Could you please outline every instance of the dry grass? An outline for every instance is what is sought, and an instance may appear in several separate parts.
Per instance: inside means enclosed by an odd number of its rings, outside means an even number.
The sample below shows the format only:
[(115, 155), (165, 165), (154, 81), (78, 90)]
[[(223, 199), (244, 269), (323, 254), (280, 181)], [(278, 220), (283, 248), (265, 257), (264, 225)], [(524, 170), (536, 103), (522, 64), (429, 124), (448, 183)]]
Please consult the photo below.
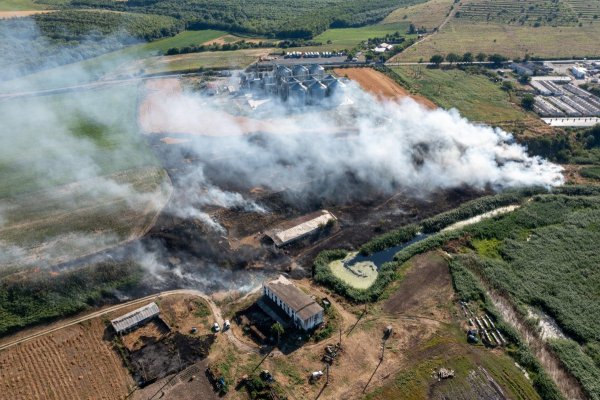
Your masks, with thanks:
[(416, 61), (420, 59), (427, 60), (434, 54), (446, 54), (452, 52), (460, 54), (467, 52), (477, 53), (482, 52), (487, 54), (498, 53), (511, 58), (522, 57), (526, 54), (549, 58), (569, 58), (575, 56), (597, 56), (600, 51), (596, 38), (600, 35), (600, 22), (584, 23), (582, 27), (572, 26), (553, 27), (549, 26), (534, 27), (478, 22), (453, 20), (438, 33), (424, 41), (408, 49), (394, 58), (394, 61)]
[(412, 23), (418, 27), (424, 27), (429, 30), (430, 30), (440, 25), (446, 17), (450, 11), (450, 9), (454, 2), (453, 0), (431, 0), (424, 3), (406, 7), (401, 7), (394, 11), (385, 18), (382, 23), (390, 23), (407, 22)]
[(29, 16), (39, 14), (52, 12), (55, 10), (24, 10), (22, 11), (0, 11), (0, 20), (3, 19), (16, 18)]

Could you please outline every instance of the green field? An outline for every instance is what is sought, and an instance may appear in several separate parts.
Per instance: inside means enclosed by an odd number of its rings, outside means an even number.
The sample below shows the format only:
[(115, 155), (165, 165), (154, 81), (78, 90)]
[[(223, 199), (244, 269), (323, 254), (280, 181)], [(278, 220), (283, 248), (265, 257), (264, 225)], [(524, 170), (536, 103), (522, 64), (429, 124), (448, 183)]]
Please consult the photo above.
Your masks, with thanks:
[(409, 23), (398, 22), (400, 23), (379, 24), (356, 28), (349, 28), (329, 29), (314, 38), (315, 41), (323, 43), (323, 45), (331, 45), (337, 49), (351, 49), (360, 43), (370, 38), (383, 37), (388, 34), (392, 34), (398, 32), (403, 35), (407, 32)]
[(168, 198), (170, 191), (168, 180), (157, 159), (139, 134), (137, 126), (137, 85), (130, 84), (99, 90), (82, 91), (50, 96), (21, 98), (8, 102), (0, 102), (0, 114), (3, 118), (0, 137), (11, 146), (3, 146), (0, 150), (0, 269), (11, 269), (63, 262), (110, 247), (144, 233)]
[(36, 10), (40, 10), (50, 8), (52, 8), (46, 5), (38, 3), (33, 0), (2, 0), (0, 3), (0, 11), (19, 11)]
[[(222, 31), (210, 30), (202, 30), (198, 31), (185, 31), (175, 36), (150, 42), (135, 45), (86, 60), (49, 69), (31, 74), (24, 77), (0, 83), (0, 93), (5, 93), (33, 88), (40, 90), (88, 83), (102, 78), (109, 79), (118, 77), (119, 70), (126, 69), (139, 59), (150, 57), (174, 47), (179, 47), (191, 44), (198, 44), (215, 39), (226, 34)], [(212, 60), (206, 64), (217, 64)]]
[(501, 89), (499, 84), (491, 81), (487, 76), (476, 74), (471, 74), (458, 69), (447, 70), (435, 69), (430, 69), (423, 66), (404, 66), (392, 68), (396, 73), (410, 85), (410, 89), (430, 99), (443, 108), (457, 108), (463, 116), (473, 121), (493, 123), (522, 120), (526, 117), (526, 114), (510, 102), (509, 94)]

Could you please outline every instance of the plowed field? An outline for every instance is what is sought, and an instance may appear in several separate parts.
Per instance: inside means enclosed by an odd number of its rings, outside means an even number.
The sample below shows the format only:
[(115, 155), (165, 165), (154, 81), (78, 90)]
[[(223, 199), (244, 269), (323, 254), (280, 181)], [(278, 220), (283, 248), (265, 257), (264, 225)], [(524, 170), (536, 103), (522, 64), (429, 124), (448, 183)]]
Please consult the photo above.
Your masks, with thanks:
[(111, 343), (103, 340), (105, 328), (104, 323), (97, 318), (92, 320), (40, 337), (0, 353), (0, 400), (46, 400), (87, 399), (91, 400), (110, 399), (123, 399), (135, 384), (116, 351), (112, 349)]

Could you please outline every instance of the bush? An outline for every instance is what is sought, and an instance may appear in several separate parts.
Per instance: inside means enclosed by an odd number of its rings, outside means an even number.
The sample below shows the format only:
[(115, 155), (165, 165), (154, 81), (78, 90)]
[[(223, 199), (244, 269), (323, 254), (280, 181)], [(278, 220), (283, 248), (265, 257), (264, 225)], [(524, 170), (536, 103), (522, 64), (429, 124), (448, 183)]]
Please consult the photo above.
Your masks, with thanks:
[(420, 228), (414, 224), (410, 224), (377, 237), (362, 245), (359, 250), (362, 255), (367, 255), (393, 247), (409, 241), (415, 238)]
[(567, 369), (580, 383), (584, 391), (591, 400), (600, 400), (600, 370), (595, 364), (593, 360), (581, 350), (580, 346), (575, 342), (571, 340), (561, 340), (557, 339), (550, 342), (551, 348), (558, 356)]

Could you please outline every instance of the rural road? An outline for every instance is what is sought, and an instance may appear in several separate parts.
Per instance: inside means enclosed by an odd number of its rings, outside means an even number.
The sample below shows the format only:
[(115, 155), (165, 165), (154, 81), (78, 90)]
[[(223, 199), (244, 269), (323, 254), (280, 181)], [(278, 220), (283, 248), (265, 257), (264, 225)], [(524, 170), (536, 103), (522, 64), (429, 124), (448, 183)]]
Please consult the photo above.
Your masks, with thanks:
[[(2, 351), (37, 338), (68, 327), (76, 325), (81, 323), (130, 306), (140, 304), (163, 297), (184, 294), (197, 296), (203, 298), (209, 305), (216, 321), (222, 325), (223, 318), (219, 307), (204, 293), (196, 290), (186, 289), (180, 289), (178, 290), (166, 291), (124, 303), (108, 307), (98, 311), (68, 320), (56, 326), (38, 331), (29, 335), (23, 336), (0, 344), (0, 351)], [(238, 339), (230, 329), (224, 332), (232, 344), (236, 346), (241, 351), (258, 353), (259, 349), (248, 344)]]

